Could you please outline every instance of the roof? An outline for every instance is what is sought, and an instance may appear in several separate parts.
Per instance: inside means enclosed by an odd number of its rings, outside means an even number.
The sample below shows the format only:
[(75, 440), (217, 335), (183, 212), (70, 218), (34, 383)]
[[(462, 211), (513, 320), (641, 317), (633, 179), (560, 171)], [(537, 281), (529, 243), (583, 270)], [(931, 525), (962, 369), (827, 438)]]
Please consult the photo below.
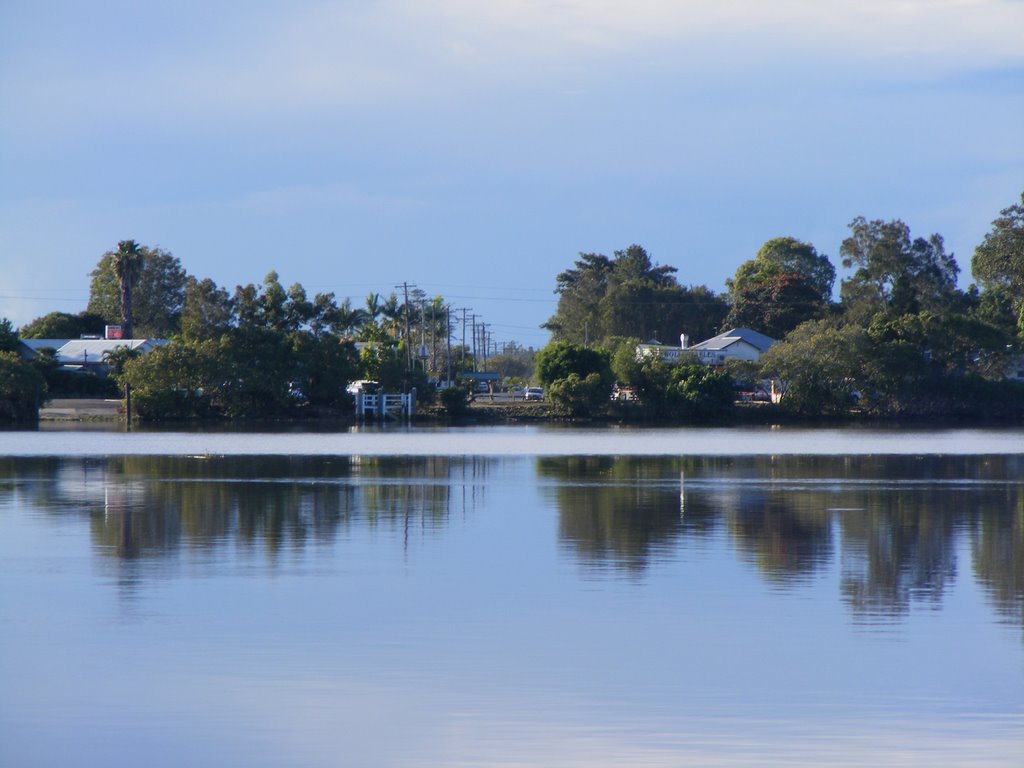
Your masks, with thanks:
[(167, 344), (167, 340), (141, 340), (137, 339), (125, 340), (93, 340), (81, 339), (68, 341), (57, 350), (57, 358), (62, 363), (101, 363), (108, 352), (121, 347), (125, 347), (145, 353), (155, 347)]
[(32, 351), (37, 352), (44, 348), (58, 349), (68, 342), (70, 339), (44, 339), (31, 338), (27, 339), (19, 339), (20, 343)]
[(713, 351), (723, 350), (741, 341), (746, 343), (763, 353), (776, 341), (765, 335), (747, 328), (738, 328), (729, 330), (709, 339), (694, 345), (690, 349)]

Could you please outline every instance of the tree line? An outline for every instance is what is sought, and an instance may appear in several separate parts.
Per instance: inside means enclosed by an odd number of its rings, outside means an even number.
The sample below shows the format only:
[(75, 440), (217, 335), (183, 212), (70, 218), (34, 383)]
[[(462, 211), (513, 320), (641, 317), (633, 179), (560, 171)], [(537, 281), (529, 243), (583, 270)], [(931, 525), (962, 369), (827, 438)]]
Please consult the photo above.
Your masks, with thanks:
[[(770, 239), (726, 281), (724, 292), (678, 282), (676, 267), (657, 263), (637, 244), (610, 256), (586, 252), (556, 278), (557, 309), (545, 325), (553, 341), (536, 355), (515, 345), (491, 364), (504, 375), (545, 384), (553, 407), (576, 417), (607, 414), (614, 384), (628, 387), (635, 398), (624, 415), (652, 419), (722, 416), (733, 408), (736, 385), (750, 388), (766, 378), (777, 381), (781, 408), (807, 417), (859, 411), (877, 415), (1022, 415), (1021, 386), (1006, 379), (1012, 365), (1020, 364), (1024, 334), (1024, 193), (1020, 202), (1001, 211), (971, 258), (972, 286), (958, 288), (959, 266), (939, 235), (914, 236), (905, 222), (854, 218), (838, 255), (847, 273), (835, 297), (836, 268), (814, 245), (789, 236)], [(0, 417), (17, 418), (32, 414), (47, 386), (62, 386), (54, 359), (42, 355), (29, 367), (16, 358), (17, 338), (69, 338), (102, 333), (104, 324), (121, 323), (128, 336), (171, 339), (171, 343), (141, 358), (121, 352), (111, 360), (118, 383), (133, 388), (138, 412), (148, 418), (263, 416), (291, 413), (299, 406), (317, 409), (347, 408), (346, 382), (363, 377), (432, 397), (428, 379), (475, 366), (473, 350), (449, 343), (451, 326), (443, 297), (369, 294), (361, 307), (326, 292), (310, 297), (300, 283), (284, 288), (275, 272), (232, 291), (193, 276), (168, 251), (124, 241), (102, 257), (91, 274), (89, 304), (81, 314), (52, 312), (15, 331), (8, 320), (0, 321)], [(691, 360), (672, 366), (656, 359), (636, 359), (636, 344), (651, 339), (675, 344), (681, 333), (696, 342), (732, 327), (748, 327), (778, 340), (757, 365), (737, 365), (718, 371)], [(355, 342), (369, 342), (357, 355)]]
[[(574, 266), (556, 277), (557, 311), (545, 326), (552, 331), (552, 344), (538, 354), (538, 376), (548, 387), (556, 407), (577, 415), (607, 413), (612, 382), (628, 386), (638, 402), (623, 407), (630, 413), (658, 419), (721, 415), (733, 408), (735, 386), (756, 387), (759, 381), (775, 380), (782, 409), (803, 416), (831, 416), (856, 411), (877, 416), (1024, 416), (1024, 386), (1008, 375), (1024, 366), (1024, 193), (1021, 202), (1002, 210), (973, 254), (971, 269), (975, 282), (963, 291), (958, 286), (959, 266), (940, 235), (914, 236), (905, 222), (854, 218), (840, 249), (841, 264), (848, 272), (834, 301), (836, 267), (810, 244), (788, 236), (767, 241), (754, 257), (741, 264), (720, 295), (703, 286), (682, 286), (675, 277), (676, 268), (654, 263), (642, 246), (634, 245), (613, 255), (581, 254)], [(690, 360), (678, 365), (636, 357), (637, 343), (650, 339), (675, 344), (682, 333), (695, 342), (735, 327), (748, 327), (778, 340), (756, 365), (734, 364), (717, 372)]]
[[(164, 250), (122, 240), (116, 249), (104, 254), (91, 274), (89, 303), (80, 314), (53, 312), (32, 321), (15, 333), (7, 320), (0, 335), (0, 350), (8, 349), (21, 378), (10, 383), (9, 418), (29, 416), (45, 391), (90, 390), (111, 394), (110, 386), (131, 387), (136, 415), (146, 419), (176, 419), (198, 417), (274, 417), (304, 412), (322, 414), (348, 410), (352, 403), (345, 386), (356, 379), (378, 380), (389, 392), (416, 389), (422, 402), (434, 398), (432, 382), (477, 365), (473, 346), (450, 343), (451, 321), (443, 296), (429, 297), (415, 287), (406, 295), (370, 293), (360, 307), (347, 298), (339, 302), (333, 293), (317, 293), (310, 297), (299, 282), (285, 288), (274, 271), (257, 284), (238, 285), (232, 293), (210, 280), (189, 275), (175, 256)], [(29, 365), (16, 360), (17, 338), (58, 339), (102, 334), (107, 324), (120, 324), (125, 337), (167, 339), (171, 342), (140, 357), (121, 347), (108, 357), (112, 380), (63, 373), (53, 355), (41, 354)], [(504, 364), (513, 365), (515, 356), (510, 354)]]

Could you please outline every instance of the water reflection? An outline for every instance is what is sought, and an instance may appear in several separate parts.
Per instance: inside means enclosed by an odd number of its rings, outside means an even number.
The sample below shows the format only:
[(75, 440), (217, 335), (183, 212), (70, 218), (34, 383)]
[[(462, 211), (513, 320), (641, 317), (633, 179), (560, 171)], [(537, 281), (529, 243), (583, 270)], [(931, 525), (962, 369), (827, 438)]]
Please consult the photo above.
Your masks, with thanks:
[[(683, 503), (680, 482), (670, 473), (666, 476), (666, 461), (634, 457), (551, 457), (537, 459), (537, 474), (550, 482), (544, 485), (545, 493), (556, 502), (559, 516), (559, 536), (565, 546), (591, 565), (599, 566), (606, 563), (632, 571), (644, 571), (653, 553), (669, 551), (670, 546), (683, 532)], [(712, 526), (715, 522), (710, 514), (703, 516), (693, 510), (686, 519), (693, 533)]]
[(839, 552), (840, 595), (857, 622), (891, 621), (907, 614), (913, 604), (938, 606), (957, 579), (958, 543), (968, 536), (974, 571), (1002, 615), (1024, 624), (1024, 500), (1021, 457), (787, 457), (715, 458), (561, 457), (537, 459), (537, 474), (545, 480), (544, 492), (557, 504), (561, 544), (590, 568), (611, 568), (634, 574), (644, 572), (654, 560), (672, 555), (672, 544), (713, 534), (725, 536), (743, 559), (753, 564), (766, 581), (780, 588), (794, 587), (827, 573)]
[(900, 621), (916, 606), (940, 607), (959, 578), (970, 572), (1004, 620), (1024, 625), (1024, 459), (1019, 456), (939, 457), (613, 457), (541, 457), (532, 463), (494, 457), (287, 457), (178, 457), (126, 456), (101, 459), (9, 458), (0, 460), (0, 500), (38, 509), (55, 518), (86, 516), (95, 551), (125, 565), (120, 577), (127, 582), (160, 573), (153, 563), (173, 561), (183, 551), (200, 560), (227, 548), (259, 555), (274, 569), (283, 556), (333, 544), (356, 529), (384, 529), (405, 548), (414, 539), (429, 541), (444, 536), (453, 515), (474, 516), (487, 507), (488, 490), (500, 467), (535, 468), (534, 483), (557, 514), (557, 538), (562, 552), (591, 571), (642, 578), (660, 563), (669, 563), (696, 549), (723, 545), (776, 590), (794, 590), (836, 575), (836, 594), (856, 622)]
[(263, 549), (271, 564), (282, 551), (302, 550), (312, 543), (328, 544), (351, 525), (400, 529), (407, 544), (409, 535), (443, 530), (454, 506), (465, 508), (466, 494), (454, 499), (451, 491), (454, 483), (470, 490), (470, 499), (483, 496), (488, 466), (493, 460), (478, 458), (413, 457), (400, 459), (385, 457), (167, 457), (129, 456), (104, 459), (5, 459), (0, 462), (0, 495), (15, 494), (50, 514), (88, 514), (93, 542), (101, 554), (124, 560), (168, 557), (183, 549), (200, 551), (229, 545)]

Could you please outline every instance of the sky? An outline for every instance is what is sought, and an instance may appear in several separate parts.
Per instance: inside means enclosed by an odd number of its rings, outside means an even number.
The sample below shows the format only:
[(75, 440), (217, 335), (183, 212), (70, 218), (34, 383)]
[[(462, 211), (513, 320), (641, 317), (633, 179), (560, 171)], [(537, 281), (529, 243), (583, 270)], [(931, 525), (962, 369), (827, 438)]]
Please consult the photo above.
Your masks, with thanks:
[(51, 311), (79, 312), (87, 304), (89, 275), (103, 253), (125, 238), (173, 252), (188, 272), (233, 290), (277, 270), (280, 281), (362, 303), (369, 292), (387, 294), (408, 282), (489, 324), (493, 339), (540, 347), (549, 337), (539, 326), (555, 311), (555, 278), (584, 251), (608, 254), (637, 242), (659, 263), (675, 266), (679, 282), (724, 291), (724, 281), (769, 238), (788, 235), (810, 242), (839, 268), (839, 248), (853, 217), (904, 220), (914, 235), (942, 234), (970, 283), (970, 256), (1001, 209), (1019, 201), (1024, 185), (1024, 12), (1023, 0), (520, 0), (203, 0), (0, 1), (0, 314), (18, 326)]

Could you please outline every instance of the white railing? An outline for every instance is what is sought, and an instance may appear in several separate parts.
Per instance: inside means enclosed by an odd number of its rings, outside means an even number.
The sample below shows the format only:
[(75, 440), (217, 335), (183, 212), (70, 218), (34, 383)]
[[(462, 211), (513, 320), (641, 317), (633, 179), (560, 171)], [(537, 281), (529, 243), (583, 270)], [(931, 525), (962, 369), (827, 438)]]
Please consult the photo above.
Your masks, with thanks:
[(355, 415), (362, 420), (375, 419), (382, 422), (387, 419), (400, 420), (409, 420), (415, 413), (415, 401), (416, 395), (415, 390), (406, 394), (367, 394), (359, 393), (355, 395)]

